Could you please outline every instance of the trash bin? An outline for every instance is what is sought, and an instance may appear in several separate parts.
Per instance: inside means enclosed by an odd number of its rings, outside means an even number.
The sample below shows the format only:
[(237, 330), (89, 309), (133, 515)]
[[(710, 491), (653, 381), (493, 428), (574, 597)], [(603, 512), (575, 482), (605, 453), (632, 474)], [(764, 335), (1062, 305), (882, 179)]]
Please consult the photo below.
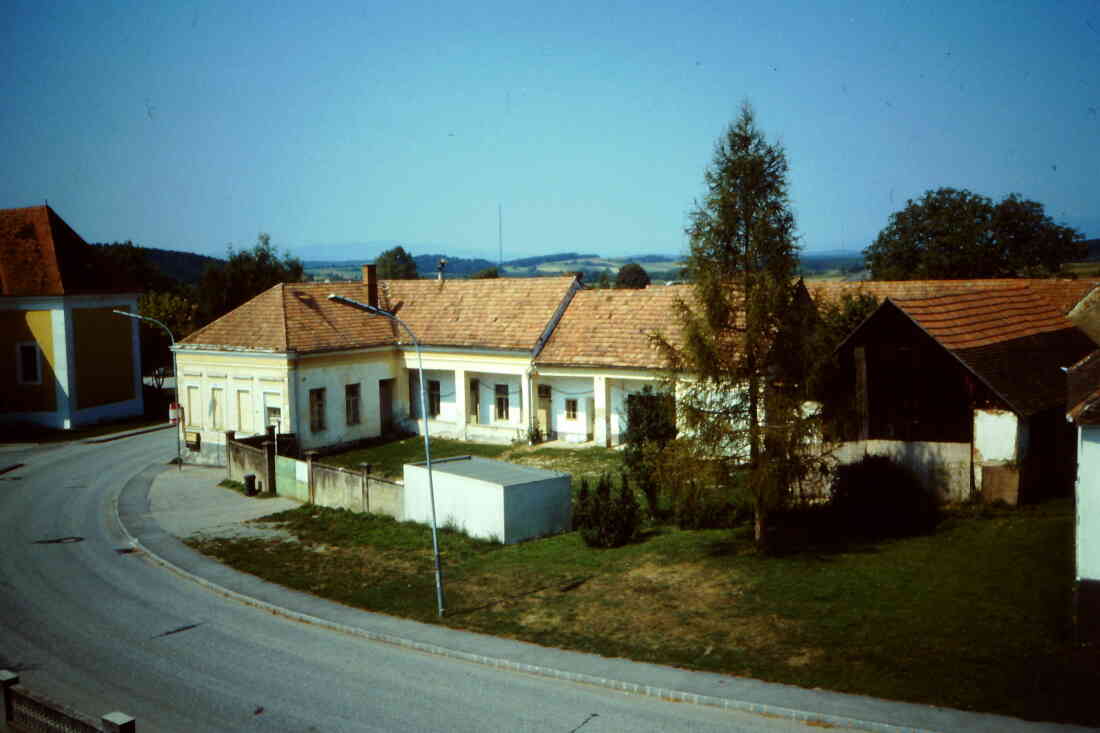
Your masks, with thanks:
[(244, 477), (245, 492), (247, 496), (254, 496), (257, 494), (256, 483), (256, 474), (246, 474)]

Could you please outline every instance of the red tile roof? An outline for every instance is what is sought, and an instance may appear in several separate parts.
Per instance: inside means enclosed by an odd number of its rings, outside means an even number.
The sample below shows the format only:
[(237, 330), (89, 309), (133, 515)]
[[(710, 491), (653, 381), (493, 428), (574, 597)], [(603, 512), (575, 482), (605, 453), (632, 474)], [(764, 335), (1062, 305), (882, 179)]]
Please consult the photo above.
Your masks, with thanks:
[(1025, 286), (1048, 300), (1064, 314), (1068, 312), (1094, 288), (1100, 285), (1100, 279), (1092, 278), (1069, 279), (1059, 278), (1002, 278), (997, 279), (881, 281), (808, 281), (804, 284), (815, 301), (838, 302), (846, 295), (869, 294), (881, 301), (887, 298), (920, 298), (952, 293), (1013, 289)]
[(91, 269), (89, 256), (90, 248), (49, 206), (42, 206), (0, 210), (0, 296), (39, 296), (94, 292), (104, 292), (103, 288), (97, 286), (95, 272)]
[[(453, 280), (383, 280), (382, 290), (391, 310), (409, 325), (423, 345), (453, 346), (532, 351), (550, 324), (555, 313), (575, 286), (576, 278), (568, 276), (547, 278), (509, 278)], [(404, 343), (409, 339), (402, 330), (397, 337)]]
[(679, 345), (681, 331), (676, 309), (677, 301), (690, 301), (694, 289), (687, 285), (651, 286), (644, 289), (590, 290), (579, 291), (536, 361), (538, 365), (619, 367), (660, 369), (665, 366), (664, 358), (650, 339), (650, 335), (658, 333), (675, 345)]
[(1073, 325), (1051, 302), (1036, 293), (1029, 284), (984, 291), (973, 291), (919, 298), (889, 298), (884, 307), (896, 307), (939, 344), (949, 351), (967, 368), (1018, 412), (1027, 415), (1064, 405), (1066, 398), (1066, 382), (1063, 368), (1072, 365), (1095, 347), (1090, 339)]
[(993, 290), (961, 292), (927, 297), (889, 298), (924, 330), (947, 348), (956, 349), (972, 348), (1075, 327), (1048, 299), (1038, 295), (1030, 285)]
[[(380, 282), (380, 306), (395, 312), (415, 333), (423, 345), (529, 350), (533, 349), (576, 280), (571, 277), (554, 278), (506, 278), (481, 280), (417, 281), (393, 280)], [(384, 316), (375, 316), (327, 299), (330, 292), (366, 303), (370, 299), (365, 283), (297, 283), (277, 285), (182, 340), (181, 346), (208, 349), (237, 349), (308, 353), (410, 343), (406, 333)]]
[(373, 316), (345, 305), (329, 301), (327, 295), (333, 293), (364, 302), (368, 301), (367, 286), (361, 283), (295, 283), (276, 285), (180, 341), (181, 345), (197, 349), (232, 349), (280, 352), (294, 351), (304, 353), (394, 344), (392, 321), (381, 316)]

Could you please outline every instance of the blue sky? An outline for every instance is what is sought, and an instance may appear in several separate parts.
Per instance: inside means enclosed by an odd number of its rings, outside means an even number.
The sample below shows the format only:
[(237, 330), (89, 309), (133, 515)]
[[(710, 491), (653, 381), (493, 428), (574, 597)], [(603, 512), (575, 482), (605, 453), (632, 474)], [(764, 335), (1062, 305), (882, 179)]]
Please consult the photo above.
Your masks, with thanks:
[(942, 185), (968, 189), (998, 199), (1013, 191), (1042, 203), (1055, 220), (1100, 237), (1100, 2), (636, 3), (313, 3), (273, 9), (266, 3), (60, 3), (15, 1), (2, 28), (0, 147), (0, 208), (49, 203), (87, 241), (129, 240), (147, 246), (223, 255), (227, 244), (248, 248), (264, 230), (278, 246), (302, 256), (370, 260), (382, 241), (401, 241), (415, 254), (437, 251), (497, 259), (498, 205), (503, 209), (505, 259), (570, 250), (617, 256), (685, 251), (683, 230), (718, 138), (747, 99), (768, 139), (781, 141), (788, 153), (792, 204), (804, 250), (863, 249), (907, 199)]

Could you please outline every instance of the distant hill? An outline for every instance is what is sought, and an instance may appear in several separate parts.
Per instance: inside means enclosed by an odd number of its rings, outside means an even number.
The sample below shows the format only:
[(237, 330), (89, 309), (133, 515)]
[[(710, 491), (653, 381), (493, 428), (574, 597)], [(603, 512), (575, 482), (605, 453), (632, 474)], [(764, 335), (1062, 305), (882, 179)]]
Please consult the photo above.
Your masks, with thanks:
[(1100, 238), (1084, 240), (1083, 244), (1085, 244), (1087, 248), (1087, 252), (1086, 261), (1100, 261)]
[(146, 259), (160, 269), (161, 273), (185, 284), (192, 285), (198, 283), (206, 267), (211, 264), (225, 264), (225, 260), (193, 253), (152, 248), (143, 248), (146, 254)]
[[(680, 256), (652, 254), (623, 257), (606, 257), (592, 253), (563, 252), (552, 254), (505, 260), (502, 275), (509, 277), (558, 276), (571, 272), (583, 272), (585, 282), (593, 282), (603, 273), (613, 278), (624, 264), (634, 262), (642, 265), (654, 280), (669, 280), (678, 278), (684, 263)], [(841, 275), (859, 272), (863, 269), (863, 253), (837, 250), (825, 252), (802, 254), (802, 272), (808, 276)], [(459, 278), (468, 277), (477, 271), (496, 266), (497, 263), (483, 258), (464, 258), (435, 253), (414, 255), (420, 277), (436, 277), (439, 259), (448, 259), (444, 276)], [(359, 280), (361, 260), (305, 260), (304, 264), (307, 274), (319, 280)]]

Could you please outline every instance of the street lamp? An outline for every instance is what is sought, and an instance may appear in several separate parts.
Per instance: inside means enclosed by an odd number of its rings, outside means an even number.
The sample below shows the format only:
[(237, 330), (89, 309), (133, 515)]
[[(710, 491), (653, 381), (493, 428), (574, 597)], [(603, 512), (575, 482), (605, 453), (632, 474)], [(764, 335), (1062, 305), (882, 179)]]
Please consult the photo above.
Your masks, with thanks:
[(421, 403), (421, 414), (424, 424), (424, 442), (431, 508), (432, 526), (432, 536), (435, 570), (435, 576), (438, 616), (443, 617), (445, 605), (439, 547), (438, 542), (436, 512), (430, 450), (430, 439), (427, 410), (427, 397), (425, 383), (425, 377), (419, 341), (409, 326), (394, 314), (375, 306), (334, 294), (329, 294), (328, 300), (357, 308), (370, 314), (386, 317), (403, 327), (413, 341), (417, 354), (418, 361)]
[[(175, 398), (174, 402), (178, 403), (179, 399), (179, 386), (178, 381), (179, 377), (176, 359), (176, 354), (174, 350), (175, 340), (171, 330), (162, 322), (153, 318), (130, 312), (116, 309), (112, 313), (136, 319), (149, 321), (163, 328), (170, 338), (173, 363), (173, 377), (175, 394)], [(177, 466), (179, 471), (182, 471), (182, 459), (180, 439), (180, 427), (177, 423), (175, 427), (177, 442)]]

